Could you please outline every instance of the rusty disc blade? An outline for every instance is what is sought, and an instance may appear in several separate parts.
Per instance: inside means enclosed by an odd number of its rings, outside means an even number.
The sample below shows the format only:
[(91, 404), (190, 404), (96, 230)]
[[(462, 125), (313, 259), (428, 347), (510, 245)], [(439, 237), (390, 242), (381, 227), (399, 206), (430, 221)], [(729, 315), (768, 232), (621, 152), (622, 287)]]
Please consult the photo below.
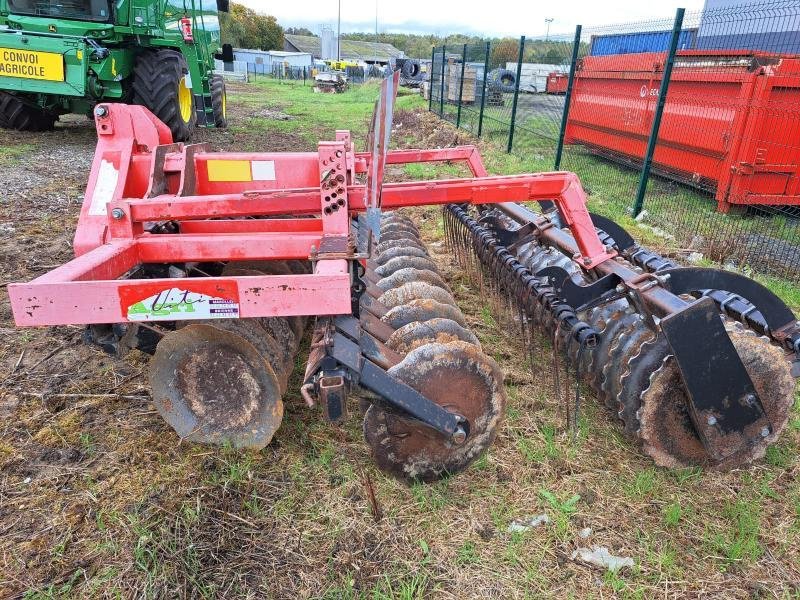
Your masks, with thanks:
[(391, 222), (381, 226), (381, 234), (382, 240), (384, 235), (403, 234), (407, 234), (419, 238), (419, 231), (413, 226), (405, 223)]
[(658, 370), (651, 376), (649, 387), (642, 393), (639, 413), (640, 435), (645, 451), (661, 466), (674, 467), (701, 466), (724, 469), (743, 465), (764, 456), (768, 446), (775, 442), (787, 424), (793, 400), (795, 383), (783, 351), (765, 339), (743, 329), (738, 325), (728, 326), (728, 332), (753, 383), (772, 426), (772, 433), (768, 436), (750, 440), (752, 444), (719, 461), (712, 459), (699, 439), (688, 412), (685, 393), (677, 364), (671, 355), (667, 356)]
[(470, 331), (452, 320), (443, 318), (435, 318), (422, 322), (412, 322), (396, 330), (386, 341), (386, 345), (393, 351), (403, 355), (423, 345), (430, 343), (447, 343), (455, 341), (462, 341), (474, 345), (480, 349), (480, 344), (476, 336)]
[(447, 344), (428, 344), (410, 352), (403, 361), (388, 371), (391, 375), (422, 393), (436, 403), (465, 417), (470, 425), (469, 435), (463, 444), (457, 445), (424, 425), (373, 404), (366, 412), (363, 425), (365, 439), (379, 468), (402, 480), (430, 482), (463, 470), (493, 442), (504, 413), (505, 397), (501, 371), (495, 362), (481, 353), (476, 346), (462, 342), (452, 342)]
[(438, 273), (437, 265), (429, 257), (409, 256), (398, 256), (380, 265), (374, 264), (374, 273), (380, 278), (388, 277), (392, 275), (396, 272), (402, 269), (411, 268), (421, 270), (430, 270)]
[(427, 255), (428, 253), (422, 242), (416, 238), (407, 237), (400, 239), (395, 239), (387, 241), (382, 240), (375, 248), (375, 255), (380, 256), (384, 253), (394, 250), (400, 250), (404, 251), (403, 254), (407, 254), (405, 251), (412, 248), (423, 251)]
[(417, 281), (404, 284), (398, 287), (383, 292), (378, 299), (387, 309), (390, 309), (417, 299), (431, 299), (444, 304), (456, 305), (455, 299), (449, 292), (437, 286), (424, 282), (415, 282)]
[(416, 246), (406, 246), (404, 245), (387, 249), (377, 254), (375, 258), (376, 265), (383, 265), (393, 259), (400, 257), (417, 257), (430, 259), (427, 251), (420, 247)]
[(175, 430), (181, 438), (194, 442), (220, 445), (228, 443), (235, 447), (262, 448), (268, 444), (282, 421), (283, 405), (278, 381), (272, 368), (255, 347), (240, 335), (204, 324), (193, 324), (167, 334), (161, 340), (151, 361), (150, 378), (154, 404), (161, 415)]
[(253, 346), (270, 365), (280, 385), (281, 393), (286, 393), (288, 379), (292, 370), (294, 358), (294, 350), (273, 334), (271, 329), (266, 327), (265, 323), (269, 319), (251, 318), (242, 318), (240, 319), (220, 319), (190, 322), (206, 325), (227, 331), (242, 337)]
[(391, 309), (381, 317), (381, 320), (396, 329), (416, 321), (426, 321), (436, 318), (444, 318), (452, 320), (462, 326), (466, 326), (466, 320), (462, 312), (454, 305), (441, 303), (431, 299), (415, 299)]
[(445, 290), (449, 291), (449, 288), (440, 275), (434, 271), (411, 268), (404, 268), (399, 270), (387, 277), (379, 279), (376, 283), (376, 286), (384, 291), (391, 289), (397, 288), (406, 283), (413, 282), (423, 282), (440, 287)]

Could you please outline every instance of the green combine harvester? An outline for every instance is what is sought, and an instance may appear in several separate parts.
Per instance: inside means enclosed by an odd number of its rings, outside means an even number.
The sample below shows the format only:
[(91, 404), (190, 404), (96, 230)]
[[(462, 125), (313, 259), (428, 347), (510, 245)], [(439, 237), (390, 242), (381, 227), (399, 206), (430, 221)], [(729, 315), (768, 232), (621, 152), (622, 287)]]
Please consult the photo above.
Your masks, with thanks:
[(219, 12), (228, 12), (228, 0), (0, 0), (0, 127), (28, 131), (52, 130), (60, 115), (72, 112), (92, 116), (96, 103), (117, 101), (145, 106), (170, 128), (176, 141), (187, 141), (196, 126), (226, 127), (226, 96), (224, 78), (213, 73), (215, 55), (221, 51)]

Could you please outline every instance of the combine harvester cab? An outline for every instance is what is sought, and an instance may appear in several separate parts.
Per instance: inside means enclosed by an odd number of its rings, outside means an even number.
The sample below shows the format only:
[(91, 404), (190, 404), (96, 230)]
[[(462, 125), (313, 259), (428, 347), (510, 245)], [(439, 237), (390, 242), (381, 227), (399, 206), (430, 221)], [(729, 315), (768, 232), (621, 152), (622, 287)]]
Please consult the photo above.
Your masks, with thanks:
[[(429, 481), (463, 470), (491, 444), (502, 421), (505, 401), (501, 370), (482, 350), (411, 220), (396, 210), (419, 205), (444, 205), (447, 238), (459, 259), (476, 265), (503, 294), (516, 299), (521, 323), (549, 330), (604, 399), (625, 397), (623, 422), (660, 464), (734, 465), (759, 457), (785, 426), (794, 388), (791, 366), (800, 348), (800, 330), (792, 313), (769, 291), (742, 276), (706, 269), (682, 269), (639, 247), (615, 224), (588, 214), (580, 181), (570, 172), (488, 177), (475, 147), (388, 151), (397, 75), (384, 81), (365, 152), (356, 152), (347, 131), (309, 153), (213, 153), (207, 145), (173, 143), (168, 128), (142, 107), (103, 103), (95, 109), (98, 145), (76, 235), (74, 260), (32, 281), (8, 286), (17, 325), (88, 324), (88, 338), (116, 356), (135, 348), (150, 354), (153, 403), (182, 439), (259, 448), (267, 445), (282, 421), (282, 399), (309, 316), (316, 319), (301, 394), (310, 406), (319, 403), (328, 422), (347, 419), (348, 395), (356, 389), (367, 403), (363, 433), (378, 466), (402, 479)], [(472, 178), (383, 184), (385, 165), (437, 161), (465, 162)], [(516, 202), (537, 201), (552, 211), (537, 215)]]

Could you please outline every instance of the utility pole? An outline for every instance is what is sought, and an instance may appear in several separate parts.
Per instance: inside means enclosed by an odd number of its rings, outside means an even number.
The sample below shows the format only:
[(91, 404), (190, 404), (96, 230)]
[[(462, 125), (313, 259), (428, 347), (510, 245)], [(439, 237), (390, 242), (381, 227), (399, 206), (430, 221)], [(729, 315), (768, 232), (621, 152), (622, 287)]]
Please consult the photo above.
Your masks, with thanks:
[(545, 18), (546, 28), (546, 34), (545, 41), (549, 41), (549, 35), (550, 25), (554, 20), (554, 18)]
[(338, 15), (337, 38), (337, 62), (341, 61), (340, 52), (340, 47), (341, 25), (341, 0), (338, 0)]
[(376, 0), (375, 5), (375, 40), (377, 44), (379, 42), (378, 29), (378, 0)]

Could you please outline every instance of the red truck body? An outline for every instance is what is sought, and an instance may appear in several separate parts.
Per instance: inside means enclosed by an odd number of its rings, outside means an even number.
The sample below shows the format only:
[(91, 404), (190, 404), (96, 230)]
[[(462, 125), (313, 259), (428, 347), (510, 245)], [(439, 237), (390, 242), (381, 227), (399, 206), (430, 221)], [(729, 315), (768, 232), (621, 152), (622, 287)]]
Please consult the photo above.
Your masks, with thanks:
[[(654, 158), (654, 166), (660, 174), (713, 191), (720, 211), (726, 212), (734, 205), (799, 205), (800, 199), (800, 58), (748, 51), (689, 51), (679, 51), (675, 63)], [(581, 144), (604, 156), (636, 161), (643, 159), (655, 112), (666, 53), (640, 53), (634, 54), (586, 57), (578, 64), (565, 140), (569, 144)]]

